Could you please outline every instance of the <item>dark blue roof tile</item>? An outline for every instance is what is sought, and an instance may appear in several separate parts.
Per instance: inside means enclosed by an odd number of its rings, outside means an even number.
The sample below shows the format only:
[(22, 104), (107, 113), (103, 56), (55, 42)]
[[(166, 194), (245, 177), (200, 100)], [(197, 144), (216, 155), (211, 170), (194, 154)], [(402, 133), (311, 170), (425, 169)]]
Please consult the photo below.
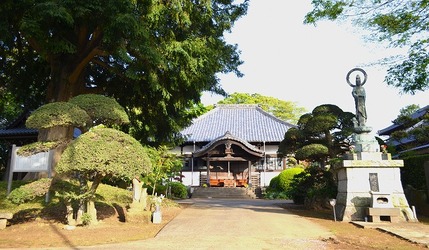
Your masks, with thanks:
[(281, 120), (263, 110), (257, 105), (234, 104), (232, 105), (217, 105), (214, 109), (194, 120), (192, 124), (181, 132), (182, 135), (187, 136), (187, 141), (190, 142), (195, 141), (200, 142), (211, 141), (222, 136), (228, 131), (235, 136), (249, 142), (279, 142), (283, 140), (285, 132), (294, 125)]

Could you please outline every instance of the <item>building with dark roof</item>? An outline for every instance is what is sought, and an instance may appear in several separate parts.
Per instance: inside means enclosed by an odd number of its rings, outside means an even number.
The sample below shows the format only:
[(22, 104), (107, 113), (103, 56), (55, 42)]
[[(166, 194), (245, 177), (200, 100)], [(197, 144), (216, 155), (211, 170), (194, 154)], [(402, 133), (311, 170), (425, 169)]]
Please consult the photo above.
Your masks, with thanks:
[(38, 134), (38, 130), (26, 128), (25, 123), (27, 119), (31, 112), (23, 112), (19, 117), (9, 124), (4, 128), (0, 129), (0, 142), (5, 143), (11, 144), (15, 144), (19, 146), (33, 142), (37, 141)]
[(272, 178), (285, 168), (285, 159), (278, 156), (277, 152), (279, 144), (284, 138), (286, 131), (294, 125), (279, 119), (263, 110), (257, 105), (234, 104), (236, 105), (217, 105), (214, 109), (194, 120), (190, 126), (180, 132), (187, 139), (180, 147), (176, 148), (176, 153), (183, 155), (186, 160), (182, 173), (184, 185), (199, 186), (203, 185), (224, 187), (249, 185), (256, 186), (267, 186)]
[(429, 105), (416, 111), (410, 115), (411, 120), (415, 121), (412, 126), (407, 125), (399, 123), (395, 123), (385, 128), (378, 131), (378, 135), (387, 137), (386, 142), (389, 145), (394, 147), (399, 155), (408, 152), (412, 151), (419, 154), (425, 154), (429, 153), (429, 146), (428, 142), (424, 143), (419, 142), (414, 136), (410, 135), (408, 137), (397, 140), (391, 137), (391, 134), (397, 131), (402, 131), (409, 132), (414, 129), (421, 127), (425, 127), (429, 126), (429, 122), (425, 116), (429, 111)]

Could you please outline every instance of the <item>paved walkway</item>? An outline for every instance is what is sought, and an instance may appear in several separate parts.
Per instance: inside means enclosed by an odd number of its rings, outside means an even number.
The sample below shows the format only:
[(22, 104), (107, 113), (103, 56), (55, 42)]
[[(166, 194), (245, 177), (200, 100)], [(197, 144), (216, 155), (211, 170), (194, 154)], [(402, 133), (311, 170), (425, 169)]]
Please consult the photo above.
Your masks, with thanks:
[[(158, 235), (152, 239), (114, 244), (83, 247), (63, 248), (54, 249), (94, 249), (115, 250), (122, 249), (167, 250), (171, 249), (178, 250), (184, 249), (191, 250), (218, 249), (216, 250), (243, 249), (249, 250), (258, 249), (327, 249), (327, 244), (322, 240), (335, 236), (326, 229), (302, 217), (290, 213), (278, 205), (288, 201), (257, 200), (205, 199), (192, 199), (193, 205), (183, 211), (160, 231)], [(386, 223), (354, 222), (357, 226), (376, 228), (413, 242), (429, 246), (429, 226), (421, 223)]]
[(285, 209), (280, 208), (278, 204), (286, 201), (254, 200), (236, 200), (194, 199), (195, 204), (186, 209), (161, 230), (155, 238), (147, 240), (121, 244), (105, 245), (90, 247), (83, 247), (79, 249), (161, 249), (165, 250), (172, 249), (176, 250), (185, 249), (216, 249), (220, 250), (233, 249), (324, 249), (326, 243), (321, 240), (334, 236), (328, 230), (304, 218), (288, 213)]

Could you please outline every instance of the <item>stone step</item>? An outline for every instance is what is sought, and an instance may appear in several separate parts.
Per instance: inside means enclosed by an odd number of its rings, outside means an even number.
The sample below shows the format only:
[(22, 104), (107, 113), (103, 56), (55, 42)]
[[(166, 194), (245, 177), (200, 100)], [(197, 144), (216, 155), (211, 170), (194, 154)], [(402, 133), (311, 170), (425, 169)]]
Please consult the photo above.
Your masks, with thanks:
[(247, 199), (252, 199), (256, 198), (256, 196), (252, 191), (245, 188), (234, 188), (212, 187), (205, 187), (207, 188), (199, 187), (195, 187), (192, 196), (194, 198), (226, 198)]

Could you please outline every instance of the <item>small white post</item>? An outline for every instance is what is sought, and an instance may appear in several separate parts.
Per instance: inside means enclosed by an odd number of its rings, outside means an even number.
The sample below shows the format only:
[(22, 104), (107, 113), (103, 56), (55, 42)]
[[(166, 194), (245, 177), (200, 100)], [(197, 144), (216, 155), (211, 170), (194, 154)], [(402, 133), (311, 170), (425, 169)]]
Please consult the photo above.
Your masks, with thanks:
[(337, 221), (336, 218), (336, 210), (335, 212), (336, 199), (330, 199), (329, 201), (331, 206), (333, 207), (333, 211), (334, 219), (335, 223)]

